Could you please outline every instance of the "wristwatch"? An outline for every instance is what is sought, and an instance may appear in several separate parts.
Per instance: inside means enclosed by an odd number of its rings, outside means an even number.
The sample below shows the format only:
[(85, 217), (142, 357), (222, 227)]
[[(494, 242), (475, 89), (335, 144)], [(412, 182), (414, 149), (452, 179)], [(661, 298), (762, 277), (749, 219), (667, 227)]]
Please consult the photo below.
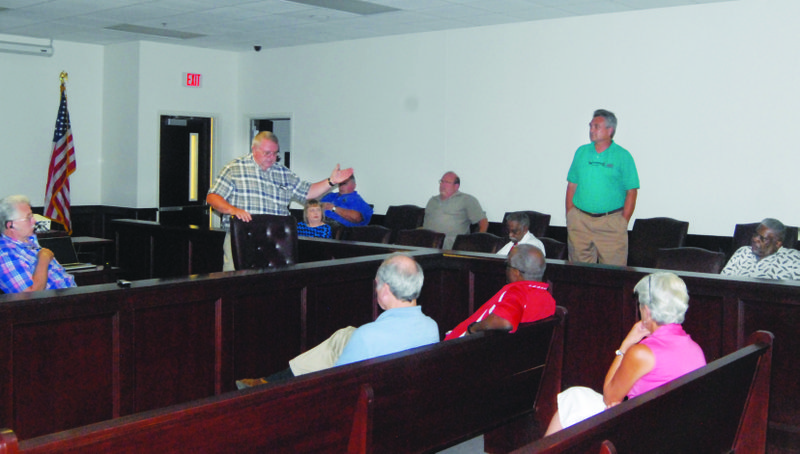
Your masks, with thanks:
[(335, 212), (336, 210), (336, 206), (334, 205), (331, 209), (332, 212)]

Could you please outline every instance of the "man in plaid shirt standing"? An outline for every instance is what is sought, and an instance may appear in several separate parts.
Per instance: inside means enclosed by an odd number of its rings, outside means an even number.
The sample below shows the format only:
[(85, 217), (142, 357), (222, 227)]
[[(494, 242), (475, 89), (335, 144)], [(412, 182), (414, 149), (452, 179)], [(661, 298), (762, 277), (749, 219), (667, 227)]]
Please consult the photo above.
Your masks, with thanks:
[(278, 163), (279, 142), (276, 136), (269, 131), (262, 131), (254, 137), (251, 148), (252, 153), (233, 160), (222, 169), (215, 183), (208, 193), (206, 200), (211, 207), (222, 215), (221, 225), (227, 232), (223, 245), (223, 271), (234, 271), (230, 240), (230, 218), (224, 215), (234, 216), (245, 222), (249, 222), (255, 214), (290, 215), (288, 207), (292, 200), (302, 203), (309, 199), (318, 198), (336, 185), (345, 181), (353, 174), (353, 168), (340, 169), (338, 163), (328, 178), (312, 184), (302, 180), (288, 168)]

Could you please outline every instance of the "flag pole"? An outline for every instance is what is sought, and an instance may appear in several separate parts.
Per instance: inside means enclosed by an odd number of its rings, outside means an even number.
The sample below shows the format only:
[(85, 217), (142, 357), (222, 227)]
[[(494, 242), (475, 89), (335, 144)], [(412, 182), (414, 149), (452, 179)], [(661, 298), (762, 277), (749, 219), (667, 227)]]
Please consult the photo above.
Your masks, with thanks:
[(65, 86), (68, 76), (67, 71), (62, 71), (59, 76), (60, 82), (60, 101), (53, 140), (53, 147), (48, 172), (48, 176), (45, 199), (45, 207), (44, 216), (49, 218), (53, 221), (63, 225), (68, 233), (72, 234), (72, 227), (70, 213), (70, 188), (69, 177), (76, 169), (76, 162), (71, 127), (67, 105)]

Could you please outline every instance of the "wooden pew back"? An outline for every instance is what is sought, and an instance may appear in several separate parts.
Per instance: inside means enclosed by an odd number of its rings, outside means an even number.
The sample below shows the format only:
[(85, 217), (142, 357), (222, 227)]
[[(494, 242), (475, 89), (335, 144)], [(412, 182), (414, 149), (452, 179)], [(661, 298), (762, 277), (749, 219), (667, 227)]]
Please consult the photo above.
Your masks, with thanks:
[(554, 412), (556, 394), (559, 386), (565, 310), (559, 307), (555, 316), (542, 321), (521, 325), (516, 333), (482, 333), (302, 376), (285, 383), (269, 385), (142, 413), (17, 442), (13, 432), (0, 433), (0, 453), (72, 453), (229, 452), (348, 452), (352, 453), (425, 452), (450, 446), (519, 417), (536, 412), (543, 428)]
[[(370, 394), (369, 388), (334, 383), (328, 386), (305, 382), (289, 384), (281, 389), (254, 389), (249, 392), (229, 393), (192, 403), (160, 409), (21, 441), (15, 450), (13, 433), (7, 432), (0, 434), (0, 452), (33, 454), (38, 453), (72, 453), (76, 454), (181, 452), (248, 453), (281, 452), (309, 453), (330, 452), (365, 452)], [(312, 411), (319, 405), (321, 411)]]
[(760, 331), (753, 334), (748, 345), (668, 384), (607, 410), (596, 416), (516, 450), (512, 454), (535, 453), (599, 453), (603, 444), (619, 453), (674, 453), (678, 452), (719, 453), (764, 453), (766, 446), (766, 440), (772, 344), (773, 336), (770, 332)]

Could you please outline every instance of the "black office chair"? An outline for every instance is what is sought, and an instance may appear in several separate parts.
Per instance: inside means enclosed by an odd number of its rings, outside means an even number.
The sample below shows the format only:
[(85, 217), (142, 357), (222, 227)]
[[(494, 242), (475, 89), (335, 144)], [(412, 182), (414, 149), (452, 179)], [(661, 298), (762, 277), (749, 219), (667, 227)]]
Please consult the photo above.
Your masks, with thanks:
[(446, 234), (426, 229), (405, 229), (397, 231), (394, 244), (398, 245), (424, 247), (431, 248), (442, 249)]
[(629, 232), (629, 244), (627, 265), (634, 267), (647, 267), (651, 268), (655, 267), (659, 248), (673, 248), (683, 246), (688, 230), (689, 223), (665, 217), (657, 217), (646, 219), (637, 219), (634, 223), (633, 229)]
[(545, 253), (547, 259), (567, 260), (567, 244), (551, 238), (547, 237), (539, 237), (538, 239), (544, 244), (545, 248)]
[(478, 233), (462, 234), (457, 236), (454, 242), (452, 249), (454, 250), (472, 252), (495, 253), (505, 245), (506, 241), (505, 239), (490, 233)]
[(419, 228), (423, 225), (424, 219), (425, 209), (415, 205), (408, 204), (404, 205), (389, 206), (384, 217), (383, 225), (393, 231), (391, 241), (394, 242), (399, 231)]
[(292, 216), (262, 215), (252, 215), (251, 222), (244, 222), (235, 217), (231, 219), (231, 246), (234, 266), (237, 270), (257, 268), (280, 268), (295, 264), (298, 260), (298, 240), (296, 219)]
[(344, 229), (341, 240), (354, 241), (388, 244), (392, 234), (392, 230), (386, 227), (379, 225), (367, 225), (365, 226), (348, 227)]
[(724, 267), (727, 258), (723, 252), (716, 252), (705, 249), (694, 247), (680, 247), (678, 248), (660, 248), (657, 255), (656, 268), (669, 270), (686, 271), (719, 274)]

